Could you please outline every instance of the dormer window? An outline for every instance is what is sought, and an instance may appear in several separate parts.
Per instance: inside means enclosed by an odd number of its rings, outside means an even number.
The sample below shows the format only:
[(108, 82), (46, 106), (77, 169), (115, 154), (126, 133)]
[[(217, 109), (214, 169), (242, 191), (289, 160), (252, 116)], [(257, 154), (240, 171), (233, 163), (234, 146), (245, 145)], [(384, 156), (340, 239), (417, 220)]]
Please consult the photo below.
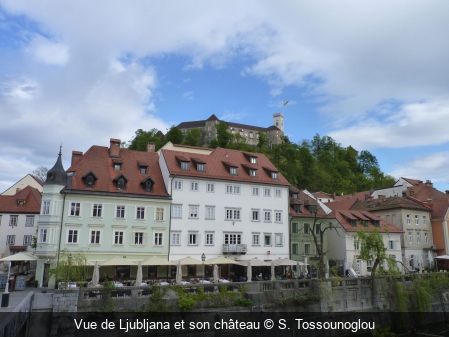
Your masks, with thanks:
[(311, 214), (315, 214), (317, 212), (317, 208), (316, 205), (310, 205), (309, 208), (309, 210)]
[(95, 180), (97, 180), (97, 178), (95, 174), (91, 171), (90, 171), (81, 178), (84, 180), (85, 186), (87, 188), (94, 188), (95, 184)]
[(197, 165), (197, 171), (200, 172), (205, 172), (205, 164), (200, 163), (198, 164)]
[(357, 221), (355, 220), (350, 220), (350, 225), (353, 227), (357, 227)]
[(258, 171), (250, 169), (249, 171), (249, 175), (252, 177), (256, 177), (256, 172)]
[(380, 221), (378, 220), (373, 220), (373, 225), (376, 227), (380, 227)]
[(277, 181), (278, 177), (278, 173), (276, 172), (272, 172), (271, 174), (271, 178), (274, 179), (276, 179)]
[(364, 220), (361, 221), (363, 226), (366, 228), (368, 228), (368, 222)]
[(230, 167), (229, 171), (230, 169), (230, 174), (233, 175), (237, 175), (237, 167)]
[(18, 207), (19, 206), (24, 206), (25, 202), (25, 200), (17, 200)]
[(141, 184), (145, 191), (146, 192), (151, 192), (153, 191), (154, 181), (149, 177), (147, 177), (147, 178), (143, 180), (140, 184)]
[(292, 196), (292, 198), (297, 199), (298, 199), (298, 194), (297, 193), (293, 193)]
[(189, 170), (189, 162), (181, 162), (181, 169), (183, 170), (187, 170), (185, 171)]
[(128, 180), (123, 174), (121, 174), (115, 178), (114, 181), (116, 182), (117, 190), (125, 190), (126, 188), (126, 184)]
[(114, 170), (118, 170), (121, 171), (122, 169), (122, 164), (114, 164)]
[(301, 213), (301, 205), (294, 205), (294, 209), (296, 213)]
[(140, 167), (140, 173), (143, 174), (147, 174), (148, 170), (147, 171), (147, 167), (141, 166)]
[(253, 164), (257, 164), (257, 158), (255, 157), (250, 157), (250, 163)]

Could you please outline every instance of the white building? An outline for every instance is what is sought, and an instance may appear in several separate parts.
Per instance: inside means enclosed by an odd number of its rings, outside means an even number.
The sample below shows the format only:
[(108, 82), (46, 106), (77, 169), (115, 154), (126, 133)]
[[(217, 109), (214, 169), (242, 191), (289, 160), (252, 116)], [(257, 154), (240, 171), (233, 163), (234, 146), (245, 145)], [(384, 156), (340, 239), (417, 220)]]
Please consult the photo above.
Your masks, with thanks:
[(289, 184), (265, 155), (257, 153), (245, 153), (240, 151), (218, 148), (208, 155), (176, 151), (162, 150), (160, 156), (160, 165), (167, 191), (171, 194), (172, 200), (169, 259), (173, 260), (189, 256), (200, 259), (203, 252), (207, 259), (220, 256), (227, 256), (233, 259), (244, 260), (254, 258), (269, 260), (281, 258), (289, 258), (288, 234), (289, 210)]

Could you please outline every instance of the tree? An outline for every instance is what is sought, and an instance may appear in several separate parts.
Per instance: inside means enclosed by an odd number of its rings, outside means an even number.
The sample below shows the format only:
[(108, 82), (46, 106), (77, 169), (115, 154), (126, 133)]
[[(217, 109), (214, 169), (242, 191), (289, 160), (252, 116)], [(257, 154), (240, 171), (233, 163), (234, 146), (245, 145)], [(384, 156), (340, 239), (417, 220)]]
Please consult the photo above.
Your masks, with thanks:
[(157, 135), (158, 130), (154, 128), (149, 131), (144, 131), (143, 129), (139, 129), (135, 132), (135, 136), (129, 143), (128, 149), (132, 150), (143, 151), (147, 151), (147, 145), (150, 141), (156, 144), (156, 151), (165, 144), (165, 139), (163, 139)]
[(228, 131), (228, 127), (227, 123), (222, 121), (217, 124), (216, 123), (217, 139), (217, 146), (219, 147), (226, 148), (229, 144), (231, 140), (233, 135)]
[(184, 139), (184, 143), (185, 145), (194, 146), (200, 146), (201, 137), (201, 133), (199, 129), (197, 128), (193, 128), (187, 132)]
[(268, 138), (265, 132), (259, 132), (259, 135), (257, 147), (259, 148), (259, 151), (263, 152), (268, 144)]
[(165, 137), (166, 141), (169, 141), (173, 143), (174, 144), (182, 144), (184, 137), (184, 135), (180, 129), (175, 126), (172, 126), (166, 134)]
[(31, 175), (40, 180), (43, 182), (45, 182), (47, 176), (48, 168), (44, 166), (41, 166), (35, 169), (35, 170), (31, 172)]
[(62, 280), (78, 282), (82, 282), (86, 281), (87, 277), (87, 263), (85, 255), (81, 252), (69, 252), (68, 250), (64, 250), (59, 253), (59, 257), (57, 262), (52, 265), (49, 270), (48, 279), (53, 281), (58, 282)]

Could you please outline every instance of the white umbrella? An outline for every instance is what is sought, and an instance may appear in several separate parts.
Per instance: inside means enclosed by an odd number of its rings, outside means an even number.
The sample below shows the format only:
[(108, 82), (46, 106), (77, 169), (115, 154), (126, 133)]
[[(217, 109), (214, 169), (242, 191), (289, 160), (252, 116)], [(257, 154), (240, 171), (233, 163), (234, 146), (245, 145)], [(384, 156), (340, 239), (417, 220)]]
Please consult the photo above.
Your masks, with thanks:
[(92, 280), (91, 282), (93, 287), (96, 287), (98, 285), (99, 281), (99, 267), (98, 262), (96, 262), (94, 268), (93, 273)]
[(251, 263), (251, 266), (271, 266), (271, 264), (272, 263), (268, 262), (258, 259), (251, 259), (249, 260), (240, 260), (238, 261), (241, 265), (246, 266), (250, 263)]
[(215, 264), (214, 263), (213, 276), (214, 283), (218, 283), (219, 277), (218, 266), (219, 265)]
[(38, 259), (37, 257), (25, 252), (21, 252), (19, 253), (2, 258), (0, 261), (37, 261)]
[(205, 265), (220, 264), (239, 264), (239, 262), (237, 262), (228, 258), (222, 257), (214, 257), (216, 258), (212, 258), (205, 261)]
[(182, 280), (182, 272), (181, 261), (178, 261), (177, 269), (176, 274), (176, 284), (181, 284)]
[(306, 272), (308, 275), (307, 262), (307, 257), (305, 257), (304, 266), (305, 270), (305, 274)]
[(181, 262), (181, 265), (202, 265), (203, 263), (202, 261), (195, 259), (189, 256), (186, 257), (178, 260), (172, 261), (176, 263)]
[(100, 262), (100, 266), (126, 266), (137, 265), (129, 259), (123, 258), (117, 256), (113, 258), (112, 258), (101, 263)]
[(140, 286), (142, 283), (142, 265), (140, 261), (139, 260), (137, 272), (135, 285), (138, 286)]
[(271, 263), (271, 280), (274, 281), (275, 279), (275, 265), (273, 260)]
[(252, 271), (251, 260), (248, 260), (247, 267), (247, 282), (251, 282), (252, 278)]
[(142, 262), (142, 266), (163, 266), (172, 265), (176, 265), (176, 263), (174, 263), (156, 256), (152, 256), (152, 257)]

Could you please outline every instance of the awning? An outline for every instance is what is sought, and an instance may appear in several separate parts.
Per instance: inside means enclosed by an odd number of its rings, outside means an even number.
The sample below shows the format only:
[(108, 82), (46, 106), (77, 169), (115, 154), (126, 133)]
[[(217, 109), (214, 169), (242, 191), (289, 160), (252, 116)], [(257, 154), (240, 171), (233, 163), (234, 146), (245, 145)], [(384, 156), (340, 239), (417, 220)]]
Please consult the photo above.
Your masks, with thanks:
[(27, 246), (9, 246), (10, 251), (25, 251), (27, 250)]

